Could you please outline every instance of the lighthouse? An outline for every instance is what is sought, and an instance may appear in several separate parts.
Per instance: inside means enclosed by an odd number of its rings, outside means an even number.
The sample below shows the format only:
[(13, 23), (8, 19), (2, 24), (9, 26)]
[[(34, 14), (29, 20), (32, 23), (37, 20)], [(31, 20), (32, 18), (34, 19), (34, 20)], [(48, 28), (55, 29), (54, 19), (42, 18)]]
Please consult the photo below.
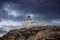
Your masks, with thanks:
[(26, 19), (26, 26), (33, 27), (33, 26), (37, 26), (39, 24), (37, 22), (33, 20), (33, 19), (29, 14)]
[(27, 26), (31, 26), (32, 18), (30, 15), (28, 16), (27, 16), (26, 20)]
[(27, 21), (32, 21), (32, 20), (31, 16), (27, 16)]
[(37, 21), (34, 21), (32, 17), (29, 15), (26, 17), (26, 21), (24, 27), (28, 27), (26, 28), (32, 27), (41, 26), (45, 26), (45, 25)]

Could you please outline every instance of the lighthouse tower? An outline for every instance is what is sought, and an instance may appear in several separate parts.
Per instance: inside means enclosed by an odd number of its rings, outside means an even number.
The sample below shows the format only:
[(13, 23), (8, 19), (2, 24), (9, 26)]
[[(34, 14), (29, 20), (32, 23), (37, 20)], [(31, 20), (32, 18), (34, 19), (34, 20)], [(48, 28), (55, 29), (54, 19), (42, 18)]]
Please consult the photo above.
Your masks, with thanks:
[(37, 26), (39, 24), (37, 22), (33, 21), (32, 17), (30, 15), (28, 16), (27, 17), (26, 22), (26, 26), (33, 27), (33, 26)]
[(31, 22), (32, 20), (31, 16), (28, 16), (27, 19), (28, 22)]
[(38, 22), (34, 21), (30, 15), (28, 15), (26, 19), (26, 21), (24, 27), (28, 27), (26, 28), (32, 27), (41, 26), (45, 26), (43, 23), (43, 25)]
[(27, 16), (26, 23), (27, 21), (27, 26), (31, 26), (32, 18), (31, 16)]

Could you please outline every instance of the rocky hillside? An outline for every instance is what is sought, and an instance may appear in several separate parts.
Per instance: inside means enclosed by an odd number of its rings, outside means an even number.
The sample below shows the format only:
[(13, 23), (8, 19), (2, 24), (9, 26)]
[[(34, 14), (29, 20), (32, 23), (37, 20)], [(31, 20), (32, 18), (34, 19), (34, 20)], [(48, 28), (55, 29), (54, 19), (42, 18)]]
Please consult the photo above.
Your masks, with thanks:
[(2, 37), (1, 36), (0, 40), (59, 40), (60, 38), (60, 26), (39, 26), (41, 27), (36, 26), (36, 27), (27, 28), (23, 28), (14, 30), (12, 30)]

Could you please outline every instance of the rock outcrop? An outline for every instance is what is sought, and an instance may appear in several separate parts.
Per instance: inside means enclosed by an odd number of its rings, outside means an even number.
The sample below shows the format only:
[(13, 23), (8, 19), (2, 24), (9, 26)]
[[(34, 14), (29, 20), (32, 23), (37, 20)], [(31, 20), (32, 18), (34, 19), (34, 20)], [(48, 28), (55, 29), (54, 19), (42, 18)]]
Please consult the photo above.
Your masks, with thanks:
[(0, 40), (59, 40), (60, 38), (60, 26), (43, 26), (39, 27), (34, 27), (28, 28), (24, 28), (13, 30), (12, 30), (2, 37), (1, 36)]

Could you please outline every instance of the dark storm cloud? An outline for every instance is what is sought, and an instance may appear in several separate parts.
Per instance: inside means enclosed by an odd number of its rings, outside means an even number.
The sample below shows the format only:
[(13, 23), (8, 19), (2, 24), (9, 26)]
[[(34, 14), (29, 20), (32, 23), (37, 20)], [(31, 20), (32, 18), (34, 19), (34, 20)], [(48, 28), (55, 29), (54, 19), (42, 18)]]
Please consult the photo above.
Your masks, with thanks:
[(2, 10), (0, 10), (0, 18), (1, 22), (3, 18), (4, 19), (7, 20), (8, 19), (8, 15), (6, 11)]
[(8, 19), (10, 20), (17, 21), (24, 21), (25, 20), (25, 16), (19, 16), (15, 17), (11, 15), (10, 15)]
[(2, 30), (0, 28), (0, 34), (6, 33), (8, 31)]
[[(60, 11), (59, 13), (60, 9), (60, 7), (59, 3), (60, 5), (59, 0), (0, 0), (1, 3), (0, 4), (8, 3), (8, 4), (12, 5), (12, 9), (20, 11), (23, 11), (23, 14), (30, 14), (31, 13), (38, 17), (39, 20), (48, 20), (59, 19), (60, 17), (60, 13), (59, 15)], [(25, 15), (21, 16), (19, 16), (15, 17), (11, 15), (8, 19), (17, 20), (17, 21), (22, 20), (24, 19)], [(7, 14), (4, 14), (2, 18), (4, 18), (4, 15), (6, 19), (7, 17), (6, 18)], [(41, 17), (42, 19), (39, 18)], [(4, 13), (5, 13), (5, 12), (4, 11)], [(2, 13), (1, 12), (1, 14), (2, 14)], [(17, 14), (18, 14), (18, 13), (17, 12)], [(41, 15), (42, 15), (43, 16), (41, 16)]]
[(4, 27), (0, 28), (0, 34), (6, 33), (7, 31), (2, 28)]

